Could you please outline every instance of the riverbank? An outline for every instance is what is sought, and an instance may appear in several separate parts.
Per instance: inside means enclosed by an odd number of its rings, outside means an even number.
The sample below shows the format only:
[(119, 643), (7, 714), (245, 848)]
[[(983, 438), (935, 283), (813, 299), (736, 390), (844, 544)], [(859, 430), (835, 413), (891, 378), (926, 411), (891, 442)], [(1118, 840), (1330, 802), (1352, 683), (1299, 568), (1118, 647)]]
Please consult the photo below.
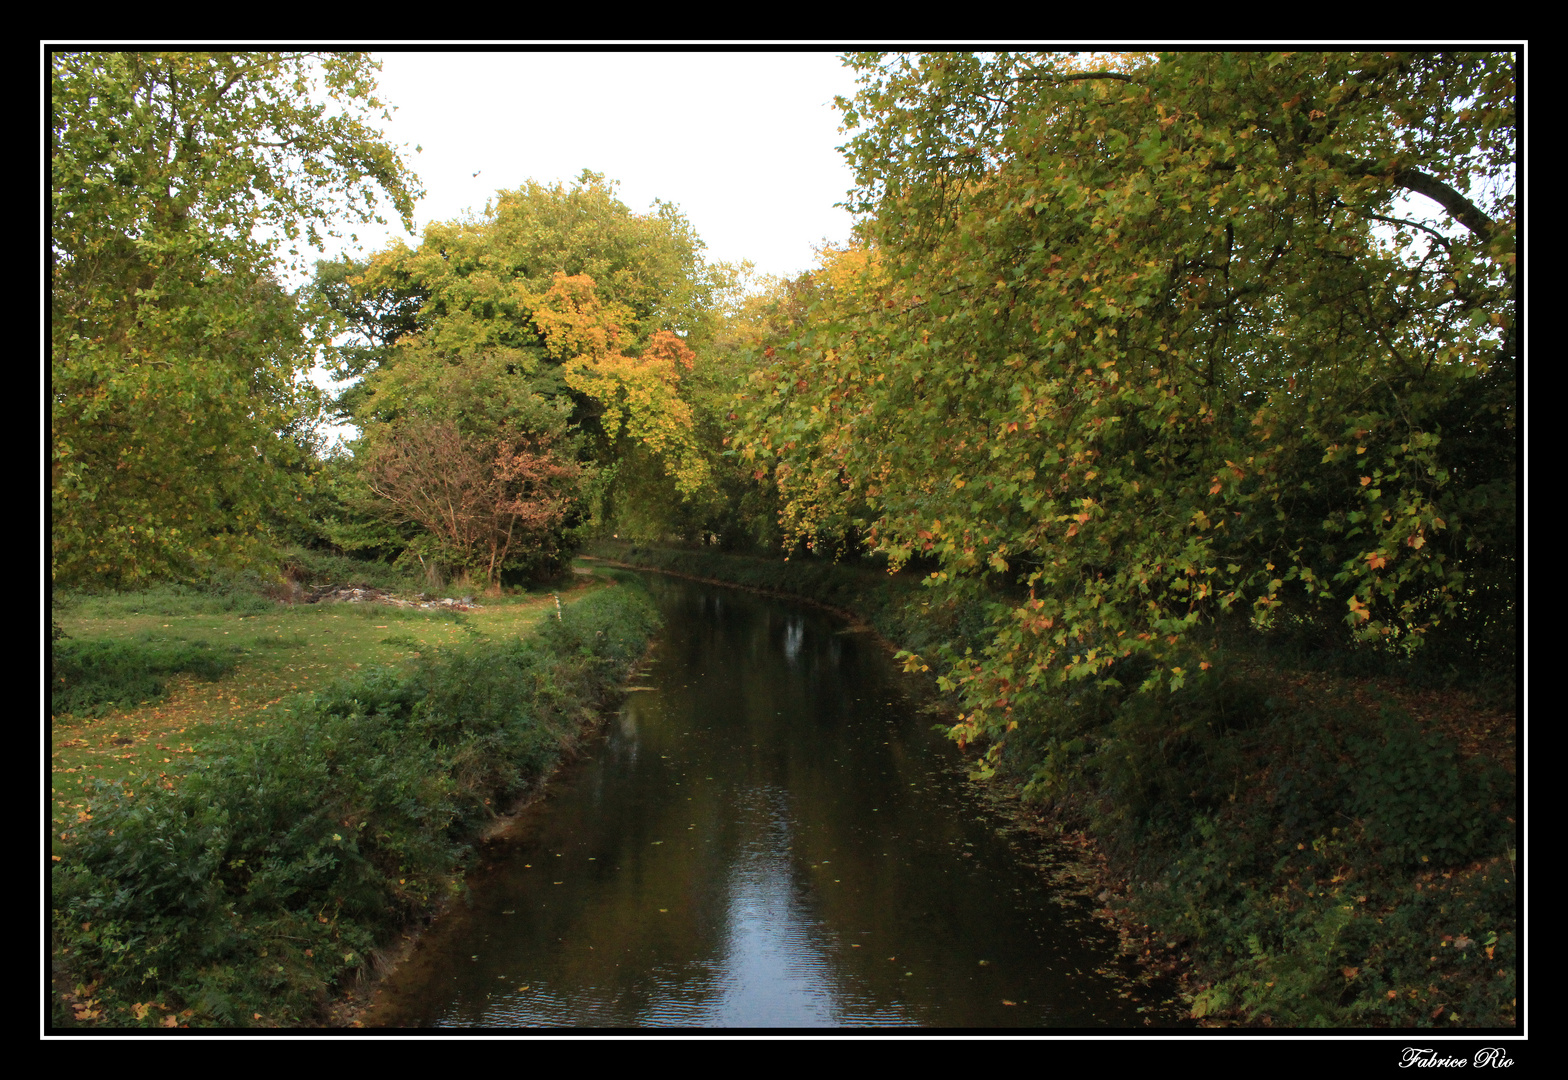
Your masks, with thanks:
[[(989, 788), (1023, 826), (1072, 845), (1084, 855), (1073, 869), (1146, 977), (1170, 979), (1203, 1026), (1312, 1027), (1369, 1030), (1399, 1027), (1510, 1031), (1517, 1026), (1517, 789), (1514, 778), (1515, 716), (1506, 699), (1405, 677), (1397, 670), (1348, 675), (1246, 640), (1236, 641), (1183, 689), (1117, 699), (1078, 694), (1003, 757)], [(858, 616), (903, 648), (930, 654), (940, 641), (981, 647), (980, 601), (932, 611), (917, 584), (816, 560), (765, 560), (698, 551), (599, 544), (591, 553), (629, 564), (790, 595)]]
[(54, 963), (65, 990), (53, 993), (52, 1022), (59, 1027), (302, 1026), (330, 1019), (333, 999), (351, 990), (375, 959), (384, 962), (406, 931), (422, 925), (463, 889), (463, 875), (482, 837), (502, 819), (497, 808), (527, 797), (571, 749), (642, 653), (657, 621), (651, 606), (635, 586), (592, 589), (547, 613), (529, 636), (492, 641), (472, 630), (399, 666), (368, 668), (296, 696), (266, 703), (266, 717), (208, 732), (200, 747), (190, 747), (179, 776), (137, 770), (129, 763), (75, 786), (75, 820), (58, 842), (51, 880)]

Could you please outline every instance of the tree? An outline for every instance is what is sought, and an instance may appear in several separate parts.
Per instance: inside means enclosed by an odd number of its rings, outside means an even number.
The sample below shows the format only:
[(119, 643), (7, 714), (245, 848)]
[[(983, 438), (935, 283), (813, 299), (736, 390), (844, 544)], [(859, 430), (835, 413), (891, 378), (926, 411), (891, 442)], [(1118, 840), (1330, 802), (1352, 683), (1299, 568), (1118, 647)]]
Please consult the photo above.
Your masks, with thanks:
[(131, 586), (159, 577), (194, 578), (217, 566), (241, 566), (268, 550), (268, 512), (293, 498), (290, 477), (309, 447), (318, 398), (298, 377), (313, 363), (310, 319), (273, 277), (278, 249), (303, 237), (320, 247), (327, 222), (345, 213), (357, 220), (374, 220), (379, 189), (408, 222), (417, 187), (398, 156), (365, 121), (383, 110), (374, 95), (374, 63), (361, 54), (63, 53), (51, 57), (51, 197), (50, 274), (52, 580)]
[(598, 300), (617, 309), (627, 343), (637, 349), (661, 328), (698, 341), (710, 332), (716, 299), (731, 283), (733, 272), (725, 266), (709, 266), (701, 256), (703, 245), (677, 207), (656, 202), (652, 213), (636, 214), (615, 196), (615, 184), (587, 170), (570, 186), (529, 182), (517, 189), (500, 191), (477, 218), (429, 224), (417, 250), (398, 243), (371, 257), (362, 276), (348, 279), (362, 307), (384, 296), (418, 297), (416, 325), (431, 346), (453, 353), (496, 347), (522, 349), (545, 361), (543, 333), (532, 318), (558, 275), (591, 277)]
[[(517, 349), (495, 348), (457, 355), (435, 348), (420, 334), (399, 341), (392, 361), (377, 368), (358, 415), (364, 433), (352, 444), (353, 462), (337, 479), (346, 504), (341, 534), (352, 541), (374, 542), (382, 550), (391, 538), (385, 528), (413, 525), (426, 532), (408, 532), (393, 554), (406, 562), (419, 561), (431, 576), (453, 569), (485, 569), (489, 559), (479, 559), (485, 533), (470, 530), (460, 535), (430, 516), (415, 516), (397, 508), (372, 481), (372, 468), (429, 442), (430, 430), (451, 430), (444, 459), (453, 468), (464, 461), (460, 486), (481, 501), (496, 493), (488, 474), (499, 445), (537, 444), (568, 463), (576, 456), (579, 439), (567, 424), (571, 401), (552, 401), (533, 392)], [(571, 484), (552, 489), (570, 504), (566, 513), (550, 520), (548, 536), (520, 533), (510, 564), (504, 558), (498, 567), (538, 572), (550, 567), (555, 555), (567, 549), (566, 528), (576, 521), (578, 469)], [(363, 514), (382, 526), (368, 529)]]
[[(1179, 686), (1200, 632), (1229, 611), (1249, 612), (1261, 625), (1288, 612), (1360, 642), (1405, 649), (1452, 624), (1476, 598), (1469, 578), (1494, 555), (1478, 508), (1511, 500), (1514, 285), (1514, 86), (1511, 56), (1491, 54), (1185, 54), (1084, 62), (1068, 56), (853, 56), (863, 89), (844, 109), (866, 243), (874, 255), (853, 306), (815, 312), (809, 330), (756, 375), (747, 447), (779, 480), (793, 528), (820, 528), (838, 513), (897, 564), (919, 552), (937, 561), (935, 588), (966, 578), (997, 578), (1018, 596), (998, 618), (987, 655), (955, 659), (946, 679), (965, 690), (970, 708), (955, 735), (1002, 740), (1038, 699), (1073, 680)], [(1487, 459), (1460, 484), (1450, 448), (1468, 430), (1467, 460)], [(1434, 200), (1444, 213), (1429, 221), (1397, 201), (1412, 192)]]
[[(659, 202), (649, 214), (635, 214), (615, 197), (615, 186), (586, 171), (570, 186), (532, 183), (498, 194), (479, 219), (431, 224), (416, 251), (399, 244), (372, 257), (361, 275), (342, 278), (357, 316), (364, 379), (341, 399), (372, 442), (375, 426), (397, 414), (409, 386), (426, 384), (437, 369), (478, 365), (498, 394), (481, 405), (491, 415), (535, 401), (559, 406), (578, 436), (574, 448), (584, 462), (590, 504), (600, 515), (633, 503), (646, 508), (685, 504), (702, 493), (710, 456), (693, 440), (694, 417), (682, 378), (695, 364), (694, 347), (712, 338), (719, 305), (735, 281), (734, 269), (704, 263), (701, 242), (676, 208)], [(417, 327), (394, 344), (381, 331), (388, 313)], [(451, 417), (467, 437), (474, 433), (458, 405), (433, 405), (430, 414)], [(333, 290), (336, 268), (321, 264), (317, 285)]]
[(362, 377), (381, 362), (402, 339), (419, 333), (418, 315), (428, 295), (409, 280), (406, 274), (391, 270), (376, 287), (366, 286), (363, 279), (370, 265), (366, 262), (345, 257), (334, 260), (317, 260), (309, 294), (333, 314), (335, 343), (324, 351), (334, 380), (354, 382), (333, 401), (334, 420), (350, 421), (358, 414), (365, 389)]
[(503, 425), (491, 438), (465, 438), (453, 421), (414, 418), (400, 424), (365, 457), (364, 476), (371, 491), (385, 502), (389, 517), (418, 524), (440, 541), (443, 561), (483, 571), (489, 592), (499, 593), (501, 572), (511, 563), (521, 561), (531, 570), (558, 558), (561, 526), (575, 503), (579, 470), (573, 462), (559, 460), (550, 452), (548, 439)]

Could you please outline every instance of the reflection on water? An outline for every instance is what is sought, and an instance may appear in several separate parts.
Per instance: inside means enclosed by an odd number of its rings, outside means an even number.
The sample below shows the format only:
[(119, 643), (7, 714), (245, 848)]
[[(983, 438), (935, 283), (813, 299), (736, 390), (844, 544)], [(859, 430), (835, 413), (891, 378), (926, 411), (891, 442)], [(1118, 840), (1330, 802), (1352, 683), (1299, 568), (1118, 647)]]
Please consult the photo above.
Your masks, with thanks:
[(1006, 847), (962, 780), (954, 748), (917, 715), (889, 658), (866, 635), (846, 634), (830, 617), (753, 595), (649, 575), (668, 622), (640, 682), (591, 758), (574, 766), (474, 884), (470, 902), (441, 921), (387, 985), (367, 1025), (485, 1027), (1143, 1026), (1144, 1013), (1097, 969), (1109, 962), (1109, 942), (1078, 904), (1052, 900)]

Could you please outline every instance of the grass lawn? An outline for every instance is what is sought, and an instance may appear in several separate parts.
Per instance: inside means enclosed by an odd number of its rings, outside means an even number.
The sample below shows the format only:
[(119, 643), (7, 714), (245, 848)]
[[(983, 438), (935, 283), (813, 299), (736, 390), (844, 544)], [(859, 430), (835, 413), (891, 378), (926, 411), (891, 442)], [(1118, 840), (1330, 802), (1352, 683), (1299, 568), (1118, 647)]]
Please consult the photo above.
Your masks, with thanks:
[[(219, 732), (267, 725), (270, 711), (291, 695), (312, 691), (340, 676), (364, 667), (405, 664), (425, 653), (473, 636), (495, 640), (528, 634), (540, 619), (555, 613), (555, 596), (549, 591), (480, 598), (482, 609), (469, 612), (407, 608), (372, 603), (274, 604), (253, 597), (226, 611), (208, 597), (154, 591), (77, 599), (55, 615), (71, 639), (158, 645), (204, 645), (232, 656), (236, 666), (215, 682), (180, 673), (168, 679), (164, 696), (127, 709), (108, 709), (102, 717), (54, 716), (50, 728), (51, 840), (56, 857), (75, 826), (87, 819), (80, 793), (87, 778), (125, 779), (155, 770), (170, 787), (185, 773), (187, 760)], [(579, 593), (593, 584), (592, 577), (577, 575), (568, 589)]]

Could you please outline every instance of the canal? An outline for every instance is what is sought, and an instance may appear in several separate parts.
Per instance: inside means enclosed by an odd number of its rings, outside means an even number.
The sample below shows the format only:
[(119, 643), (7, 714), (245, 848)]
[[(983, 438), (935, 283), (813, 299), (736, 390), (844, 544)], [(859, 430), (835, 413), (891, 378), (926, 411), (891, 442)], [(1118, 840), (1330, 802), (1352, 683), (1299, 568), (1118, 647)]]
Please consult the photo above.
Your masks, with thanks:
[(1175, 1018), (1115, 975), (1114, 938), (1090, 918), (1088, 900), (1051, 895), (967, 783), (958, 753), (910, 694), (916, 689), (872, 636), (814, 609), (736, 590), (648, 574), (667, 623), (602, 741), (566, 770), (471, 879), (472, 895), (429, 930), (362, 1019), (367, 1026), (466, 1028), (784, 1028), (847, 1027), (1140, 1029)]

